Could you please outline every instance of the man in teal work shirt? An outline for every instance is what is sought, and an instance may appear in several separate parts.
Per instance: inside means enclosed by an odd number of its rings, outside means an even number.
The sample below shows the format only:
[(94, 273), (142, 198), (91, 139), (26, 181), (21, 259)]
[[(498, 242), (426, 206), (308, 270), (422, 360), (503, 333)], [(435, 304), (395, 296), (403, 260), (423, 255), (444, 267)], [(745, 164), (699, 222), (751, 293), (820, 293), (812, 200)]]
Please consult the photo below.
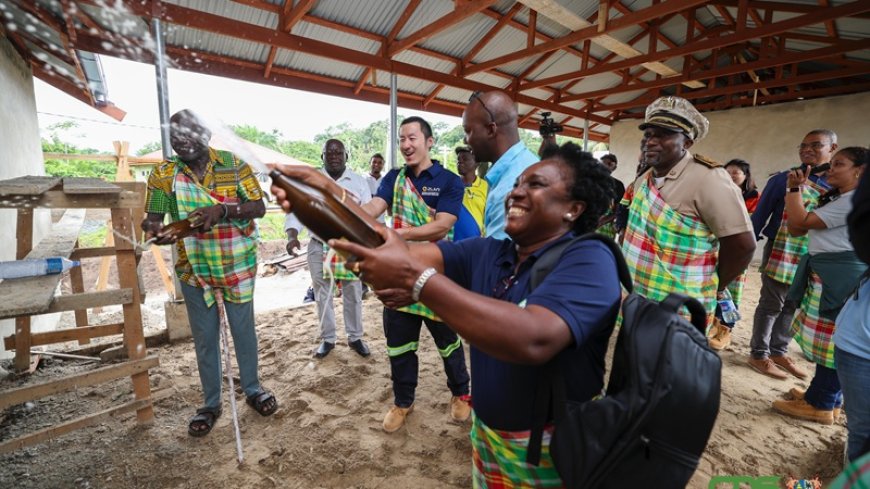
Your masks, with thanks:
[(484, 218), (485, 236), (500, 239), (508, 238), (504, 230), (505, 220), (504, 202), (519, 175), (527, 168), (540, 159), (520, 141), (518, 126), (518, 114), (516, 105), (509, 95), (501, 91), (473, 92), (463, 113), (463, 127), (465, 134), (465, 143), (471, 147), (478, 162), (494, 162), (485, 177), (490, 186), (486, 202)]

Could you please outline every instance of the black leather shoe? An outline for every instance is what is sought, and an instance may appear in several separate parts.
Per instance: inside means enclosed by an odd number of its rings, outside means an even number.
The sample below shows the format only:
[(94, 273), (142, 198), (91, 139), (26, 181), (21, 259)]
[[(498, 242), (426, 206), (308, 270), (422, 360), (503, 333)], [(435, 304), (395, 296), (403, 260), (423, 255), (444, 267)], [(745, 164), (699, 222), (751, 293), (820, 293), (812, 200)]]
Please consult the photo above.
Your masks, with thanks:
[(368, 357), (371, 353), (368, 347), (361, 338), (355, 341), (348, 342), (349, 347), (355, 351), (363, 357)]
[(303, 300), (303, 304), (305, 304), (310, 303), (315, 301), (315, 297), (313, 287), (309, 287), (306, 292), (306, 294)]
[(331, 343), (324, 340), (319, 346), (315, 352), (314, 355), (315, 358), (323, 358), (329, 354), (331, 350), (335, 347), (335, 343)]

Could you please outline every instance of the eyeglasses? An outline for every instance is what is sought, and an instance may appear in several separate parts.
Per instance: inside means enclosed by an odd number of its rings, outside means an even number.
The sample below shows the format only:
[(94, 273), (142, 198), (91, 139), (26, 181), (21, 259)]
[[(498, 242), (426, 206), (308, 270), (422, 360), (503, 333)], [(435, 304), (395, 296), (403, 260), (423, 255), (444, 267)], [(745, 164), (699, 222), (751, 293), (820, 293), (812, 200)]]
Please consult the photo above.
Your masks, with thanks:
[(809, 149), (816, 150), (822, 149), (824, 147), (828, 145), (828, 143), (817, 142), (813, 142), (811, 143), (801, 143), (798, 147), (799, 150)]
[(515, 283), (515, 275), (510, 275), (499, 280), (493, 289), (492, 298), (499, 300), (501, 300), (506, 297), (509, 290)]
[(495, 124), (495, 119), (493, 114), (488, 108), (485, 104), (481, 97), (483, 92), (478, 91), (474, 91), (471, 95), (469, 99), (469, 103), (471, 103), (475, 100), (479, 101), (481, 105), (490, 117), (490, 122)]

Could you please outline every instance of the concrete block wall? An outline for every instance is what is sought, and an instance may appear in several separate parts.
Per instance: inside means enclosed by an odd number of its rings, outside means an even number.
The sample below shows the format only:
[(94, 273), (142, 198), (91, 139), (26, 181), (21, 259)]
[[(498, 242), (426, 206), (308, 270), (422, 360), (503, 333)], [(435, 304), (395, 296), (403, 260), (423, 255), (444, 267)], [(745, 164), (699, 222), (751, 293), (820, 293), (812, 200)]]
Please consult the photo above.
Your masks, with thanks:
[[(0, 37), (0, 180), (26, 175), (43, 175), (44, 171), (33, 79), (30, 67), (19, 55), (5, 37)], [(16, 210), (0, 209), (0, 260), (14, 260), (16, 248)], [(34, 245), (50, 231), (51, 222), (49, 210), (40, 210), (35, 214)], [(57, 324), (58, 315), (35, 317), (32, 326), (34, 331), (50, 329)], [(7, 336), (14, 331), (14, 320), (0, 320), (0, 338)], [(12, 355), (3, 349), (2, 341), (0, 341), (0, 358), (7, 358)]]

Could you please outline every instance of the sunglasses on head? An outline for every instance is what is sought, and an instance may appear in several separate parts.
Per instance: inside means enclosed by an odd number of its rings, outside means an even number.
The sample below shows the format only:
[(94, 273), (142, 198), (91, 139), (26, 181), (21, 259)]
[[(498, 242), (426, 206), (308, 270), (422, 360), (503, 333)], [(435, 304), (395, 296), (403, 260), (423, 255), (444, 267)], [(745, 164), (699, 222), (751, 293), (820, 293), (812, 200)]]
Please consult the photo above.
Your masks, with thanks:
[(469, 99), (469, 103), (471, 103), (475, 100), (479, 101), (481, 105), (490, 117), (490, 122), (495, 124), (495, 119), (493, 114), (488, 108), (482, 99), (482, 91), (476, 91), (471, 94)]

